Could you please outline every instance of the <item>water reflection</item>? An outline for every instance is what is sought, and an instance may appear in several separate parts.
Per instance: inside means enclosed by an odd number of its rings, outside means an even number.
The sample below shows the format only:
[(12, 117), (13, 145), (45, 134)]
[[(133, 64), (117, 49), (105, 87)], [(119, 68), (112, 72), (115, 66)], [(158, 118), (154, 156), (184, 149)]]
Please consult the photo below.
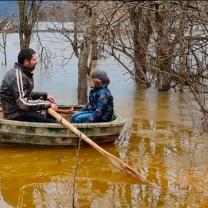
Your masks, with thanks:
[[(151, 204), (146, 204), (147, 207), (155, 207), (164, 205), (164, 207), (188, 207), (186, 206), (195, 207), (204, 207), (208, 206), (207, 193), (208, 184), (203, 182), (208, 179), (207, 162), (208, 157), (207, 148), (208, 143), (206, 139), (206, 135), (199, 137), (193, 137), (191, 131), (184, 130), (179, 127), (173, 123), (163, 122), (157, 122), (157, 126), (161, 128), (150, 131), (149, 122), (144, 120), (142, 130), (140, 125), (140, 130), (134, 132), (134, 136), (132, 135), (133, 142), (131, 142), (132, 148), (128, 151), (132, 153), (129, 157), (139, 158), (143, 162), (139, 165), (142, 166), (147, 176), (151, 181), (155, 181), (162, 189), (157, 201), (157, 206)], [(146, 192), (148, 199), (150, 196), (148, 192)]]

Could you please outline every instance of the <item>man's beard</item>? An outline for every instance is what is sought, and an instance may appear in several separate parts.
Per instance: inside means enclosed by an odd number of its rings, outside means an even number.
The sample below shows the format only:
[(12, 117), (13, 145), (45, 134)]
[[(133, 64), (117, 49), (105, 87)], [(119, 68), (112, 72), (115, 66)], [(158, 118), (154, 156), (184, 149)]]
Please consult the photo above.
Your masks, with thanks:
[(34, 65), (29, 68), (33, 71), (35, 69), (36, 65), (35, 63)]

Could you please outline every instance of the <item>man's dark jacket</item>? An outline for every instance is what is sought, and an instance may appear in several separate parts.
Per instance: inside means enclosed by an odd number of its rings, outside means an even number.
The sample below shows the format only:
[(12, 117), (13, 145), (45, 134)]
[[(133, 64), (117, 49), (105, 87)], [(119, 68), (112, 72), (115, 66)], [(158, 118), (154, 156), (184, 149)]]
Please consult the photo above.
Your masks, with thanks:
[(5, 120), (6, 119), (14, 119), (19, 116), (25, 112), (31, 111), (33, 111), (31, 112), (44, 110), (50, 107), (50, 102), (46, 101), (47, 95), (47, 93), (39, 92), (32, 92), (34, 86), (33, 73), (28, 69), (22, 65), (18, 63), (15, 63), (14, 68), (7, 72), (2, 82), (0, 92), (1, 102)]

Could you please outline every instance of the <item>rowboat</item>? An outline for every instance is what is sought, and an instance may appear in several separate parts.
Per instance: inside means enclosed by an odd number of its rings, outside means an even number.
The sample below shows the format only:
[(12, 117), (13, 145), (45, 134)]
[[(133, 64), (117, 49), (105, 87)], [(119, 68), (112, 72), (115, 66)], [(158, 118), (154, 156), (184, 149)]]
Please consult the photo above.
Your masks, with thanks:
[[(68, 129), (57, 123), (41, 123), (16, 121), (3, 119), (3, 115), (0, 111), (0, 143), (11, 144), (23, 144), (36, 145), (59, 146), (67, 146), (74, 145), (79, 143), (79, 138), (73, 133)], [(91, 123), (73, 124), (77, 128), (95, 142), (97, 143), (110, 142), (115, 141), (119, 136), (122, 129), (124, 125), (124, 121), (122, 117), (115, 111), (114, 112), (112, 121), (108, 122)], [(74, 111), (78, 111), (83, 106), (74, 106), (59, 106), (59, 112), (65, 119), (69, 120)], [(81, 145), (85, 143), (84, 141), (81, 141)]]

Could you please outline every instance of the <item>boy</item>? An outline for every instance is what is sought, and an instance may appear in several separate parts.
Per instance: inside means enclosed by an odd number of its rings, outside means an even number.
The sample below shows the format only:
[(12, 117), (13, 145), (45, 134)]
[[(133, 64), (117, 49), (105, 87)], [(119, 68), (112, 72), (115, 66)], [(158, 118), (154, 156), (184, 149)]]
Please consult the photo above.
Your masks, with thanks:
[(91, 76), (92, 78), (92, 88), (89, 94), (89, 101), (87, 105), (78, 112), (73, 115), (71, 119), (72, 124), (73, 123), (82, 123), (101, 122), (107, 122), (112, 120), (113, 110), (114, 105), (113, 102), (113, 98), (109, 89), (108, 90), (108, 85), (110, 81), (105, 71), (100, 70), (96, 70), (94, 71), (93, 71)]

